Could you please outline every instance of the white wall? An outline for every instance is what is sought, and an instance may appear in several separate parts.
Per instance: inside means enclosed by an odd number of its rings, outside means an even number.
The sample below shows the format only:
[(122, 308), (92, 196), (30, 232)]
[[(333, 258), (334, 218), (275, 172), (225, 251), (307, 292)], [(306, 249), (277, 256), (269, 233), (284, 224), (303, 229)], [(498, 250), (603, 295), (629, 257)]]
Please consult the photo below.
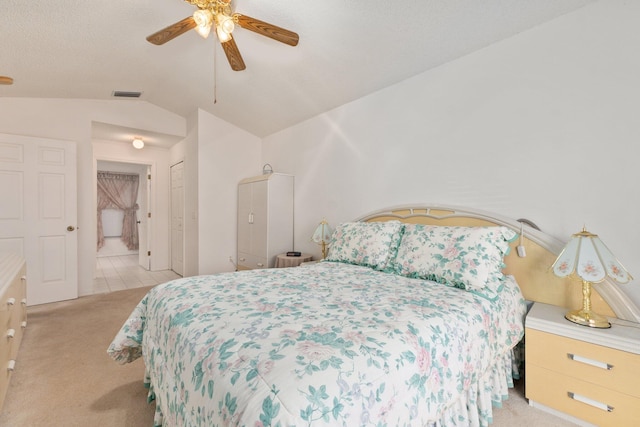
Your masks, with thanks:
[(229, 260), (230, 255), (236, 262), (237, 240), (237, 185), (240, 180), (247, 177), (261, 174), (261, 139), (204, 111), (198, 110), (198, 203), (199, 243), (199, 275), (225, 271), (232, 271), (236, 268)]
[(126, 100), (98, 100), (10, 98), (0, 98), (0, 133), (22, 135), (75, 141), (77, 145), (78, 211), (78, 275), (80, 295), (91, 293), (95, 263), (96, 216), (94, 202), (95, 178), (91, 137), (91, 123), (95, 121), (174, 135), (186, 135), (186, 120), (182, 117), (142, 101)]
[(184, 163), (183, 188), (184, 194), (183, 243), (184, 247), (183, 270), (184, 277), (197, 275), (199, 270), (199, 238), (198, 215), (198, 114), (196, 110), (187, 120), (187, 126), (188, 130), (186, 138), (180, 143), (171, 148), (171, 166), (181, 161)]
[[(514, 218), (525, 217), (535, 222), (546, 232), (564, 241), (584, 226), (598, 234), (631, 272), (640, 278), (640, 229), (636, 215), (640, 207), (640, 167), (640, 121), (638, 117), (640, 62), (640, 2), (609, 0), (599, 2), (497, 44), (265, 138), (263, 146), (263, 162), (270, 162), (277, 171), (296, 175), (296, 250), (319, 254), (319, 248), (308, 240), (323, 215), (332, 224), (352, 219), (376, 209), (409, 203), (433, 203), (468, 206)], [(640, 307), (640, 280), (622, 287)]]

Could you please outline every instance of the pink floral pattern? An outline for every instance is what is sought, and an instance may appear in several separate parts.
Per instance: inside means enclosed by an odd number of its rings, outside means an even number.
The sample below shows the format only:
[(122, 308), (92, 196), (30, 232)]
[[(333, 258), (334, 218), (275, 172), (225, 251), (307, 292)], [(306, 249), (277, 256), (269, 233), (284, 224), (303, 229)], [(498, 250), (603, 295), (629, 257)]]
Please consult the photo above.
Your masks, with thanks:
[(464, 227), (434, 226), (414, 224), (404, 224), (404, 232), (396, 256), (390, 264), (390, 268), (400, 275), (431, 280), (451, 286), (481, 294), (489, 298), (495, 298), (504, 278), (502, 272), (504, 256), (508, 254), (510, 242), (518, 236), (514, 231), (505, 227)]
[(398, 221), (391, 221), (387, 222), (350, 222), (339, 224), (333, 234), (326, 260), (371, 267), (377, 270), (384, 270), (395, 255), (403, 232), (403, 224)]
[(504, 399), (512, 378), (512, 349), (523, 336), (524, 300), (515, 282), (507, 277), (496, 301), (440, 284), (336, 262), (323, 262), (298, 268), (257, 270), (180, 279), (155, 287), (140, 302), (107, 350), (112, 359), (125, 364), (143, 356), (151, 398), (156, 399), (156, 426), (357, 426), (486, 425), (491, 421), (492, 403)]

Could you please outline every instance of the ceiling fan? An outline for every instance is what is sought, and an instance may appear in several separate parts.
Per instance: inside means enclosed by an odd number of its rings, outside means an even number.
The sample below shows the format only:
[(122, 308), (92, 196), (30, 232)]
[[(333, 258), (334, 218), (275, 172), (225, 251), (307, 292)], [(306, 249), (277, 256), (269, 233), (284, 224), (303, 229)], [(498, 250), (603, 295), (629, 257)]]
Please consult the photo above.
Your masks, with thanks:
[(248, 16), (231, 12), (231, 0), (184, 0), (198, 8), (194, 14), (151, 35), (146, 38), (150, 43), (161, 45), (194, 28), (203, 38), (207, 38), (211, 30), (214, 29), (232, 69), (236, 71), (244, 70), (246, 66), (232, 35), (236, 25), (259, 34), (292, 46), (297, 46), (299, 39), (298, 34), (288, 30)]

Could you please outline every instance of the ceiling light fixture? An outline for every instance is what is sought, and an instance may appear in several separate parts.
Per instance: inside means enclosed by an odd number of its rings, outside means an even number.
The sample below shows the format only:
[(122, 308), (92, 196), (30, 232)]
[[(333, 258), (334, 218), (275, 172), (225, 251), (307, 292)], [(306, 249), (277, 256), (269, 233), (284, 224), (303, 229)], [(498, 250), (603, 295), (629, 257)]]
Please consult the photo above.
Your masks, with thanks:
[(235, 26), (233, 19), (229, 16), (221, 12), (215, 15), (216, 25), (216, 31), (220, 42), (223, 43), (228, 41), (232, 38), (231, 34), (234, 30)]
[(215, 30), (220, 41), (224, 43), (232, 39), (231, 34), (235, 28), (234, 18), (230, 16), (231, 12), (229, 2), (225, 0), (217, 0), (213, 1), (208, 1), (197, 3), (199, 8), (193, 14), (193, 19), (196, 25), (195, 29), (199, 35), (206, 39), (209, 35), (212, 28), (215, 26)]
[(145, 145), (143, 140), (139, 138), (134, 138), (132, 142), (133, 147), (137, 149), (142, 149), (144, 146)]
[(206, 39), (210, 32), (212, 26), (213, 20), (213, 14), (210, 10), (206, 9), (199, 9), (194, 12), (193, 17), (196, 24), (197, 25), (195, 29), (199, 35)]

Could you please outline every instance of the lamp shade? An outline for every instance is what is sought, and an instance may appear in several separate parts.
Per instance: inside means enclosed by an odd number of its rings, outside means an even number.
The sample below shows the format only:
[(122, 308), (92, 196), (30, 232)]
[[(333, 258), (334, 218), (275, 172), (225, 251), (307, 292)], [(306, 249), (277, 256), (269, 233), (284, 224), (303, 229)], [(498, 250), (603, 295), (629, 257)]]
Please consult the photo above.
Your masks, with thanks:
[(196, 24), (196, 30), (200, 36), (206, 39), (210, 32), (213, 22), (213, 15), (211, 11), (207, 9), (199, 9), (194, 12), (193, 17)]
[(325, 243), (329, 243), (331, 236), (331, 230), (327, 222), (323, 219), (321, 223), (317, 227), (314, 232), (311, 239), (314, 242), (318, 244)]
[(594, 283), (603, 281), (608, 277), (618, 283), (623, 284), (628, 283), (632, 278), (631, 276), (596, 234), (593, 234), (584, 229), (581, 232), (574, 234), (554, 263), (552, 268), (555, 275), (559, 277), (566, 277), (574, 273), (583, 280)]
[(316, 243), (321, 245), (322, 249), (322, 258), (324, 259), (327, 254), (327, 245), (330, 241), (332, 232), (328, 224), (324, 218), (318, 225), (315, 230), (311, 238), (312, 241)]

